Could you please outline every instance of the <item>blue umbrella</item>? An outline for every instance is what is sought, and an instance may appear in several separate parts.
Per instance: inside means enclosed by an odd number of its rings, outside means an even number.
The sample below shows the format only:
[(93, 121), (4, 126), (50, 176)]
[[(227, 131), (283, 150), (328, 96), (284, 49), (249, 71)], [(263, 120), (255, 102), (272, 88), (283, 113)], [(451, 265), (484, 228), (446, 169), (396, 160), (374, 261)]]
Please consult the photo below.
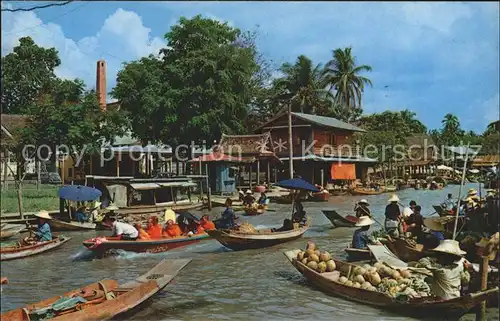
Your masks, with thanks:
[(292, 178), (294, 179), (283, 180), (274, 185), (288, 189), (295, 190), (301, 190), (315, 192), (320, 192), (320, 190), (316, 187), (308, 182), (300, 178)]
[(100, 190), (90, 187), (78, 185), (67, 185), (60, 188), (58, 192), (58, 196), (63, 199), (73, 201), (90, 201), (95, 200), (103, 194)]

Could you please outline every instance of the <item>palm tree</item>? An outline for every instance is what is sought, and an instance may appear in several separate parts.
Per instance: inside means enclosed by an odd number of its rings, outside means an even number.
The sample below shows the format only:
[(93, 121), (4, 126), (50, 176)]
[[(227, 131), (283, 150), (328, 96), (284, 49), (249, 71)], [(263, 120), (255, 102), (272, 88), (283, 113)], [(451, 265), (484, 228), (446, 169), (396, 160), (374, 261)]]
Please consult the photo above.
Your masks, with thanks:
[(321, 78), (322, 65), (319, 64), (313, 67), (313, 62), (307, 57), (302, 55), (297, 58), (295, 64), (286, 63), (281, 66), (280, 70), (284, 76), (274, 81), (274, 85), (278, 92), (288, 91), (291, 96), (292, 110), (307, 113), (323, 113), (324, 109), (327, 109), (332, 97), (330, 92), (324, 87)]
[(464, 131), (460, 127), (460, 123), (457, 116), (449, 113), (445, 115), (442, 121), (443, 126), (441, 131), (441, 135), (444, 143), (450, 145), (454, 145), (458, 144), (464, 135)]
[(361, 108), (362, 95), (366, 84), (372, 86), (371, 80), (359, 74), (363, 72), (368, 72), (372, 70), (371, 66), (367, 65), (361, 65), (357, 66), (355, 57), (352, 54), (350, 47), (343, 49), (339, 48), (334, 50), (332, 59), (326, 65), (322, 73), (322, 79), (324, 84), (329, 86), (330, 90), (335, 90), (335, 103), (346, 107), (347, 110), (351, 108)]

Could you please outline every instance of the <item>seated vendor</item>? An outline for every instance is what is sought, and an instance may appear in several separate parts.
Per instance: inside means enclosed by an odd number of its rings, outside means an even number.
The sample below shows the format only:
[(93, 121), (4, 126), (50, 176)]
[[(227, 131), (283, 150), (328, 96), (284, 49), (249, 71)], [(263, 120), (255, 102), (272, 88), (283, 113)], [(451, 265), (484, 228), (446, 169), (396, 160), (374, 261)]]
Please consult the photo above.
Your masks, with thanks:
[(468, 261), (462, 256), (467, 253), (460, 249), (458, 241), (452, 240), (443, 240), (438, 247), (430, 250), (436, 254), (435, 258), (426, 257), (418, 261), (418, 267), (423, 267), (432, 272), (433, 276), (429, 278), (429, 284), (433, 295), (443, 300), (448, 300), (460, 297), (461, 284), (462, 274), (469, 270), (472, 267)]
[(163, 236), (166, 237), (170, 237), (174, 238), (175, 237), (179, 237), (183, 235), (183, 233), (181, 229), (178, 224), (175, 224), (173, 220), (168, 220), (166, 224), (165, 228), (163, 231)]
[(306, 213), (304, 210), (301, 202), (296, 202), (296, 211), (292, 216), (292, 222), (294, 223), (298, 223), (300, 227), (305, 226), (307, 223), (307, 218)]
[(263, 192), (262, 192), (260, 197), (258, 201), (259, 208), (260, 207), (265, 207), (268, 203), (266, 194)]
[(367, 216), (371, 217), (370, 209), (369, 208), (369, 204), (367, 200), (365, 199), (361, 199), (356, 205), (354, 209), (355, 211), (356, 217), (358, 218), (362, 216)]
[(28, 237), (24, 239), (24, 242), (31, 244), (31, 243), (52, 241), (52, 237), (50, 225), (48, 223), (52, 218), (48, 212), (43, 210), (36, 214), (37, 220), (38, 225), (33, 237)]
[(82, 206), (78, 208), (75, 214), (75, 220), (80, 223), (88, 222), (89, 221), (89, 217), (86, 212), (87, 208), (86, 206)]
[(247, 206), (251, 206), (255, 201), (255, 197), (254, 197), (252, 192), (250, 191), (252, 190), (247, 190), (245, 194), (246, 194), (244, 198), (243, 199), (243, 205)]
[(157, 216), (151, 216), (148, 221), (148, 225), (146, 231), (150, 238), (154, 239), (158, 239), (162, 237), (162, 228), (160, 224)]
[(106, 215), (103, 219), (102, 224), (111, 228), (113, 233), (113, 237), (122, 240), (135, 240), (138, 238), (139, 234), (138, 230), (133, 226), (129, 224), (117, 221), (116, 218), (109, 215)]
[(423, 233), (420, 239), (417, 239), (417, 243), (422, 244), (425, 250), (429, 249), (433, 249), (439, 246), (440, 242), (445, 239), (445, 238), (442, 232), (445, 230), (444, 226), (435, 218), (429, 218), (424, 219), (424, 226), (430, 231)]
[(145, 231), (140, 223), (136, 223), (133, 225), (136, 230), (137, 230), (139, 234), (138, 239), (143, 240), (147, 240), (151, 239), (148, 233)]
[(361, 227), (355, 231), (353, 235), (352, 243), (352, 247), (356, 249), (366, 249), (369, 244), (375, 243), (375, 241), (368, 232), (369, 228), (375, 222), (368, 216), (361, 216), (355, 226)]
[(421, 206), (418, 205), (414, 207), (413, 212), (408, 218), (406, 222), (408, 226), (408, 232), (412, 232), (412, 236), (416, 236), (419, 237), (422, 232), (423, 223), (424, 219), (420, 212), (421, 212)]
[(289, 231), (294, 229), (292, 220), (288, 219), (285, 219), (283, 222), (283, 226), (279, 228), (272, 228), (271, 231), (274, 232), (280, 232)]
[(226, 198), (226, 208), (224, 212), (222, 214), (222, 218), (220, 221), (220, 227), (226, 229), (230, 229), (236, 227), (236, 222), (235, 224), (236, 217), (234, 212), (232, 208), (232, 201), (229, 197), (227, 200)]
[(213, 230), (216, 228), (214, 223), (211, 221), (210, 220), (208, 215), (203, 215), (201, 218), (200, 223), (204, 230)]

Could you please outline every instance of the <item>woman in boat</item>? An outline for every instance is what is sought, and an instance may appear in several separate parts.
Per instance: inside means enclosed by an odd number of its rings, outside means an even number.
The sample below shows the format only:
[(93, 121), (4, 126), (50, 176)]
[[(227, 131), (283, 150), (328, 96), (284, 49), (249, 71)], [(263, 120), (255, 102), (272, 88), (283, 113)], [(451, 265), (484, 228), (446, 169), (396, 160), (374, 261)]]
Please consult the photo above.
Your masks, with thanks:
[(163, 236), (166, 237), (174, 238), (175, 237), (179, 237), (183, 235), (183, 232), (178, 224), (174, 224), (174, 221), (172, 220), (168, 220), (166, 224), (165, 228), (163, 232)]
[(243, 202), (243, 201), (245, 197), (245, 193), (240, 189), (238, 192), (238, 200), (242, 202)]
[(89, 221), (89, 217), (86, 213), (86, 211), (89, 209), (85, 206), (80, 206), (77, 210), (75, 216), (76, 221), (80, 223), (84, 223)]
[(369, 228), (375, 222), (368, 216), (361, 216), (355, 226), (361, 227), (355, 231), (353, 235), (352, 242), (352, 247), (356, 249), (366, 249), (369, 243), (370, 244), (376, 243), (374, 239), (368, 232)]
[(229, 229), (236, 227), (236, 222), (235, 224), (236, 217), (234, 212), (232, 208), (232, 201), (230, 198), (226, 198), (226, 204), (225, 202), (226, 208), (222, 215), (222, 219), (220, 220), (220, 224), (221, 224), (220, 228)]
[(255, 197), (254, 197), (252, 192), (250, 191), (252, 190), (247, 190), (245, 194), (246, 194), (243, 200), (243, 205), (247, 206), (251, 206), (255, 201)]
[(262, 192), (260, 197), (258, 201), (258, 204), (259, 208), (264, 208), (267, 204), (268, 200), (267, 202), (267, 197), (265, 193), (263, 192)]
[(135, 240), (138, 238), (139, 234), (138, 230), (133, 226), (129, 224), (117, 221), (116, 218), (109, 215), (106, 215), (103, 219), (102, 224), (111, 228), (113, 233), (112, 237), (116, 238), (120, 240)]
[(420, 260), (418, 266), (423, 267), (432, 272), (432, 276), (428, 282), (431, 288), (432, 294), (443, 300), (448, 300), (460, 297), (462, 273), (469, 270), (471, 267), (470, 263), (463, 257), (466, 253), (460, 249), (459, 243), (454, 240), (443, 240), (436, 248), (429, 250), (437, 253), (436, 258), (424, 258)]
[(208, 215), (203, 215), (201, 218), (200, 222), (203, 229), (206, 230), (213, 230), (216, 228), (214, 223), (211, 221), (210, 220)]
[(416, 201), (412, 200), (409, 202), (409, 207), (413, 212), (414, 210), (417, 205)]
[(454, 208), (456, 204), (457, 203), (453, 201), (452, 195), (450, 192), (447, 196), (447, 198), (441, 205), (445, 210), (451, 213), (452, 213)]
[(399, 200), (398, 196), (394, 193), (389, 200), (389, 204), (386, 206), (385, 213), (385, 222), (384, 226), (387, 233), (394, 237), (399, 237), (403, 231), (403, 228), (401, 222), (401, 214), (400, 209), (398, 204)]
[(136, 230), (137, 230), (139, 234), (138, 239), (143, 240), (150, 240), (151, 238), (149, 234), (145, 231), (140, 223), (136, 223), (133, 225)]
[(147, 230), (145, 231), (149, 236), (152, 239), (158, 239), (162, 237), (162, 228), (160, 224), (159, 223), (158, 217), (154, 215), (154, 216), (149, 217)]
[(271, 231), (274, 232), (278, 232), (289, 231), (294, 229), (293, 222), (289, 219), (284, 219), (282, 227), (275, 229), (277, 228), (272, 228)]
[(301, 227), (305, 226), (307, 223), (307, 218), (306, 213), (303, 208), (303, 206), (300, 200), (299, 200), (295, 202), (295, 207), (296, 211), (295, 212), (292, 216), (292, 222), (295, 223), (296, 223)]
[(42, 210), (38, 213), (34, 215), (37, 217), (37, 229), (34, 233), (34, 237), (29, 237), (23, 240), (27, 243), (30, 244), (38, 242), (46, 242), (52, 240), (52, 235), (50, 226), (47, 222), (53, 218), (50, 215), (47, 211)]
[(417, 205), (414, 209), (413, 214), (411, 214), (406, 222), (408, 225), (408, 230), (412, 235), (417, 237), (417, 239), (421, 237), (422, 229), (422, 228), (424, 224), (424, 219), (420, 212), (421, 212), (421, 206)]
[(369, 208), (369, 204), (366, 199), (361, 199), (356, 205), (354, 210), (355, 210), (356, 217), (359, 218), (363, 216), (367, 216), (371, 217), (370, 209)]
[(423, 234), (423, 239), (416, 242), (423, 245), (425, 250), (430, 249), (436, 248), (440, 243), (445, 238), (442, 232), (445, 230), (444, 226), (434, 218), (426, 218), (424, 221), (424, 226), (428, 228), (429, 232)]

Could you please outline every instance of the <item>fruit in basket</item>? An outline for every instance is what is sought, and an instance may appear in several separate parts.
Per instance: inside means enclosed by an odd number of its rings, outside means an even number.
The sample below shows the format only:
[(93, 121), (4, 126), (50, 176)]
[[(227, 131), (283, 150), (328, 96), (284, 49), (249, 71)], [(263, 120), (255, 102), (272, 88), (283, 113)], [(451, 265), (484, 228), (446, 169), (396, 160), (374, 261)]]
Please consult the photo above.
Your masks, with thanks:
[(307, 265), (308, 261), (308, 260), (309, 259), (306, 258), (302, 259), (301, 263), (305, 265)]
[(319, 257), (320, 261), (327, 262), (330, 260), (330, 254), (328, 252), (324, 251), (320, 253)]
[(347, 280), (344, 284), (344, 285), (352, 287), (353, 283), (351, 280)]
[(313, 254), (308, 257), (308, 261), (313, 261), (317, 263), (319, 263), (320, 262), (319, 257), (315, 254)]
[(318, 263), (314, 261), (310, 261), (307, 263), (307, 267), (312, 268), (310, 269), (316, 270), (318, 266)]
[(352, 287), (357, 288), (361, 288), (361, 284), (357, 282), (353, 282), (353, 283)]
[(314, 254), (314, 250), (310, 249), (307, 249), (305, 252), (304, 257), (306, 258)]
[(335, 262), (332, 260), (328, 260), (330, 261), (326, 262), (327, 272), (331, 272), (335, 270), (336, 266)]
[(369, 279), (370, 283), (376, 286), (381, 283), (381, 279), (380, 275), (376, 272), (372, 272), (374, 273), (369, 274), (368, 281)]
[(341, 276), (338, 281), (339, 283), (344, 284), (348, 281), (347, 277), (343, 276)]
[(310, 241), (308, 241), (306, 246), (306, 250), (310, 250), (314, 251), (316, 250), (316, 246), (314, 242)]
[(356, 275), (355, 275), (353, 279), (353, 281), (358, 283), (361, 284), (365, 282), (365, 280), (362, 275), (358, 275), (360, 274)]
[(319, 262), (317, 268), (317, 272), (322, 273), (326, 272), (327, 267), (325, 262), (321, 261), (323, 262)]
[(297, 255), (297, 260), (302, 261), (304, 258), (305, 251), (304, 253), (304, 251), (300, 251)]
[(410, 271), (407, 268), (406, 270), (402, 270), (400, 273), (403, 278), (409, 278), (411, 275)]

